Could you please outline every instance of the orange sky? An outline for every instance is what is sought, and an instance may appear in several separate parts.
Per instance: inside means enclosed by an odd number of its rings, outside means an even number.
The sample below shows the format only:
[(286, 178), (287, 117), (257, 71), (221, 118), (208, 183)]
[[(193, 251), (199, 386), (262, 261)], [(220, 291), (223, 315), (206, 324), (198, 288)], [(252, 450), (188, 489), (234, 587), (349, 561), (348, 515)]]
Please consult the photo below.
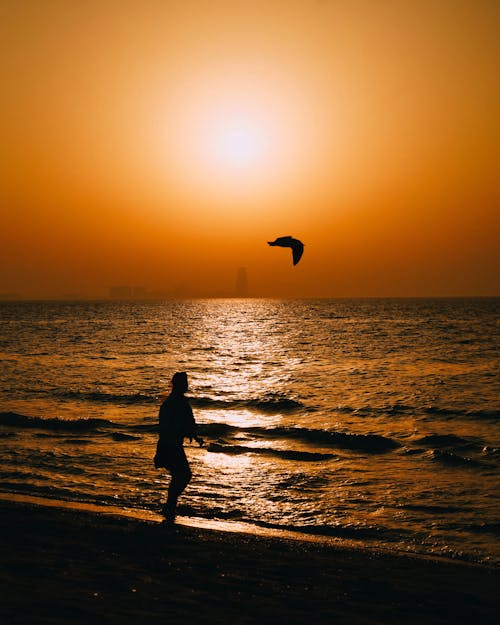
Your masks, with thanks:
[[(1, 70), (1, 166), (0, 294), (15, 293), (28, 297), (55, 297), (74, 292), (84, 296), (106, 296), (111, 285), (141, 285), (151, 291), (173, 291), (187, 295), (232, 294), (238, 267), (247, 267), (250, 292), (258, 296), (376, 296), (499, 295), (498, 165), (499, 161), (499, 2), (430, 0), (373, 2), (368, 0), (164, 1), (5, 0), (0, 10)], [(303, 261), (293, 268), (289, 250), (267, 247), (266, 241), (288, 234), (305, 242)]]

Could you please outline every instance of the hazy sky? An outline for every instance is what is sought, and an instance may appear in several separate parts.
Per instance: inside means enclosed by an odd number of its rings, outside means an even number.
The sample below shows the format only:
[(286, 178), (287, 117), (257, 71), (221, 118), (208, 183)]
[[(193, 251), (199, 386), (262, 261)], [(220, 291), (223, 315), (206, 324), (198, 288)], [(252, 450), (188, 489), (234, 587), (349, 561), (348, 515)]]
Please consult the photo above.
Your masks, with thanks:
[[(185, 294), (231, 293), (239, 266), (247, 268), (251, 293), (266, 296), (402, 296), (499, 294), (499, 45), (500, 3), (495, 1), (427, 0), (354, 0), (176, 1), (3, 0), (0, 10), (1, 72), (0, 291), (45, 298), (70, 292), (104, 296), (112, 284), (142, 285), (150, 290), (184, 289)], [(268, 247), (266, 242), (284, 234), (299, 237), (306, 245), (302, 261), (293, 268), (289, 250)]]

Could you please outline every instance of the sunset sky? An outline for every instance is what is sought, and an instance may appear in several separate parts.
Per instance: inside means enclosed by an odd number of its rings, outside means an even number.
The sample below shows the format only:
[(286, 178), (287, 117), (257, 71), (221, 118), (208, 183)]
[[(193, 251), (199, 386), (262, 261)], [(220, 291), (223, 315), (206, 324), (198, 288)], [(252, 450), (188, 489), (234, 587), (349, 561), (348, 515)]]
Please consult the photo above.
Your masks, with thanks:
[[(141, 285), (150, 291), (170, 291), (187, 296), (232, 294), (238, 268), (246, 266), (251, 295), (285, 297), (499, 295), (499, 116), (500, 2), (482, 0), (321, 0), (174, 0), (170, 1), (4, 0), (0, 9), (1, 70), (0, 293), (29, 297), (106, 296), (111, 285)], [(290, 251), (265, 244), (282, 235), (293, 235), (306, 243), (303, 259), (293, 268)]]

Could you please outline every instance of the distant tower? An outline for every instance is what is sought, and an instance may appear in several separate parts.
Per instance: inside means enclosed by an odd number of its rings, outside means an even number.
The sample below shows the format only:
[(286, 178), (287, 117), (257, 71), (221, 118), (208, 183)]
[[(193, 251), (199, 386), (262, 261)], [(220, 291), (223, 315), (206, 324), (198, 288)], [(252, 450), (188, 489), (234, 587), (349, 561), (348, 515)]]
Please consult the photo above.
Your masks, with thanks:
[(245, 267), (237, 269), (236, 284), (236, 296), (241, 297), (246, 297), (248, 294), (248, 286), (247, 271)]

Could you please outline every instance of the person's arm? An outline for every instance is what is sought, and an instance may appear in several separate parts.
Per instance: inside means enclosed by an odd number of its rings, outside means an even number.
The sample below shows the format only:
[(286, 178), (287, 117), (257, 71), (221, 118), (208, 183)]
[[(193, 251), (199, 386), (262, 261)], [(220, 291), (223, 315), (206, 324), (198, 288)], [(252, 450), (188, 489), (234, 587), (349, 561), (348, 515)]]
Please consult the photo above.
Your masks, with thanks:
[(188, 431), (187, 435), (191, 443), (193, 439), (200, 445), (200, 447), (204, 445), (204, 441), (202, 437), (198, 435), (197, 431), (198, 429), (191, 406), (187, 402), (187, 412), (186, 416), (187, 426)]
[(159, 434), (156, 449), (155, 455), (153, 461), (154, 465), (156, 469), (160, 468), (163, 464), (161, 457), (161, 451), (162, 429), (162, 423), (164, 428), (163, 407), (162, 405), (159, 412), (159, 429), (158, 427)]
[(161, 406), (159, 412), (159, 439), (167, 439), (167, 432), (168, 420), (166, 412), (167, 412), (167, 408), (166, 401), (164, 401)]

